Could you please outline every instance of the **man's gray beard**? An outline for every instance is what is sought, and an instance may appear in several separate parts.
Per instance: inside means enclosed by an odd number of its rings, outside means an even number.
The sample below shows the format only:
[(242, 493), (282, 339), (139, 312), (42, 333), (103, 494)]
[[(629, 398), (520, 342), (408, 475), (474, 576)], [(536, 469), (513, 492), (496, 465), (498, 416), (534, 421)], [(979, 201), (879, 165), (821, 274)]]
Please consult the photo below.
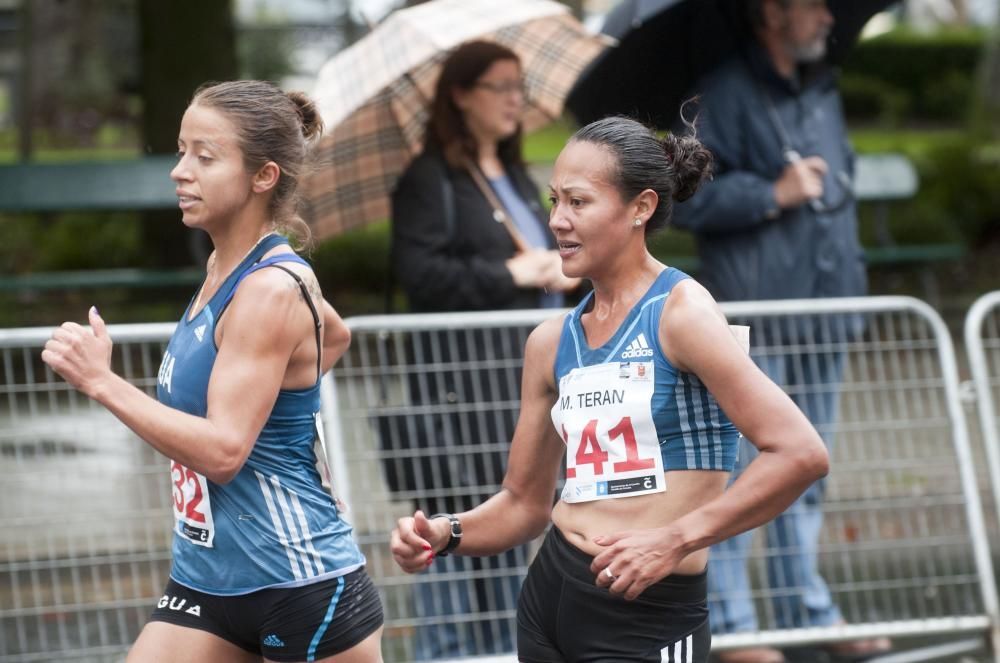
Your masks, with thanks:
[(817, 62), (821, 60), (825, 57), (827, 50), (827, 42), (825, 37), (821, 39), (818, 39), (812, 43), (798, 47), (794, 49), (794, 57), (796, 62), (800, 64), (809, 64)]

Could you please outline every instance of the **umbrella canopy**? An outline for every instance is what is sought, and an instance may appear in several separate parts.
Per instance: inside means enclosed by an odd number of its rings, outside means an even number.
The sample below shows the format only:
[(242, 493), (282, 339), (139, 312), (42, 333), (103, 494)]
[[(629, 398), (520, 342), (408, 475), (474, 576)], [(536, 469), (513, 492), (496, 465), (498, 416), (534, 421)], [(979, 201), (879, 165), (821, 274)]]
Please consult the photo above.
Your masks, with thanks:
[(317, 166), (304, 183), (307, 221), (320, 239), (390, 216), (390, 196), (399, 176), (422, 147), (431, 102), (441, 63), (451, 49), (470, 39), (490, 39), (506, 46), (519, 55), (525, 81), (524, 130), (533, 130), (562, 115), (565, 95), (587, 65), (606, 48), (609, 39), (589, 33), (561, 4), (548, 0), (435, 0), (393, 13), (365, 37), (327, 62), (320, 70), (314, 95), (327, 129), (319, 145)]
[[(567, 106), (581, 124), (612, 114), (626, 114), (664, 129), (676, 124), (680, 105), (690, 94), (699, 79), (732, 56), (753, 37), (745, 13), (746, 0), (622, 0), (607, 16), (601, 32), (618, 39), (618, 45), (593, 62), (574, 87), (567, 100)], [(835, 21), (829, 40), (828, 57), (835, 62), (844, 56), (869, 18), (897, 0), (829, 0), (828, 5)]]

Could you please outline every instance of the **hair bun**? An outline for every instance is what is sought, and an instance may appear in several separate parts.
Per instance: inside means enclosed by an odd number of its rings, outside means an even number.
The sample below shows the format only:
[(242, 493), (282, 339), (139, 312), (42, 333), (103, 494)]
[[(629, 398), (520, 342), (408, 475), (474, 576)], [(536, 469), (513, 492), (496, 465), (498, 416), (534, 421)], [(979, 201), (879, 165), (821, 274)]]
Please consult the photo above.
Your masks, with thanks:
[(323, 123), (315, 103), (308, 95), (303, 92), (297, 91), (291, 91), (286, 93), (288, 98), (295, 104), (302, 126), (302, 133), (305, 139), (310, 140), (319, 136), (323, 130)]
[(673, 195), (674, 200), (680, 202), (688, 199), (695, 193), (703, 182), (711, 178), (713, 157), (710, 151), (693, 135), (679, 136), (669, 132), (662, 141), (664, 151), (669, 162), (675, 173), (676, 188)]

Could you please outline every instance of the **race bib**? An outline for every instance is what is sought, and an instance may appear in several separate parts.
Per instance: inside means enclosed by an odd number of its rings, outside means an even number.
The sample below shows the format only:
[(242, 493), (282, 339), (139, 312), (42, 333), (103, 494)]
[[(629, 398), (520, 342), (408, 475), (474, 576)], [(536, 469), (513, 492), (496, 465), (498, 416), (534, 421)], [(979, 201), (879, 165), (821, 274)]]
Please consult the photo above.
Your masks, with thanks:
[(562, 497), (564, 501), (572, 503), (632, 496), (665, 491), (664, 471), (651, 406), (654, 384), (654, 365), (652, 361), (642, 362), (615, 362), (573, 369), (560, 380), (558, 401), (552, 408), (552, 418), (557, 430), (567, 446), (566, 477)]
[(171, 461), (171, 473), (175, 529), (178, 534), (193, 544), (212, 548), (215, 532), (207, 481), (205, 477), (175, 461)]

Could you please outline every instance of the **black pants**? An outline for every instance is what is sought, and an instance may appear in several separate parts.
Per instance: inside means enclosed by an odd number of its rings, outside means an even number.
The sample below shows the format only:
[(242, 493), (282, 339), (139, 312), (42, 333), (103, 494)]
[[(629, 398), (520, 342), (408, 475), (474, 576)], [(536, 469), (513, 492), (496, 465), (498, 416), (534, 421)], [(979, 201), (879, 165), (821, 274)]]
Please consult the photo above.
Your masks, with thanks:
[(552, 527), (530, 569), (520, 594), (518, 609), (518, 657), (524, 663), (606, 663), (630, 661), (639, 662), (703, 663), (707, 660), (711, 642), (707, 604), (707, 575), (672, 575), (649, 587), (636, 600), (628, 601), (595, 585), (595, 578), (589, 568), (592, 558), (568, 542), (556, 528)]

